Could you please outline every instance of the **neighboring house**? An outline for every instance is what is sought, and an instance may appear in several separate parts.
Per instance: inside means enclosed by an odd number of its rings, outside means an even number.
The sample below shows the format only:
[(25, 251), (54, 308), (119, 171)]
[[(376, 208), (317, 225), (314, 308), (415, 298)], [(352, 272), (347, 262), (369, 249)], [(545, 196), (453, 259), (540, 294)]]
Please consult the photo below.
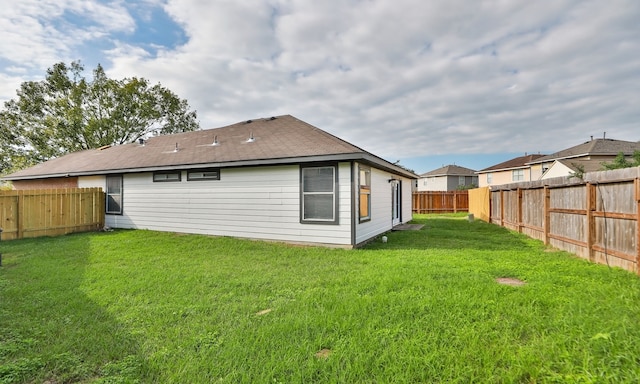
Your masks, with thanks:
[(517, 157), (509, 160), (484, 169), (477, 172), (479, 187), (484, 187), (488, 186), (505, 184), (517, 182), (537, 180), (541, 176), (542, 172), (530, 166), (529, 163), (546, 155), (534, 154)]
[(449, 191), (461, 189), (477, 187), (478, 185), (478, 177), (474, 170), (456, 165), (448, 165), (420, 175), (417, 181), (416, 191)]
[(562, 150), (553, 154), (532, 160), (529, 164), (534, 169), (538, 168), (542, 171), (539, 179), (544, 179), (567, 176), (582, 172), (590, 172), (604, 170), (602, 163), (613, 161), (620, 152), (624, 153), (627, 157), (631, 158), (634, 151), (640, 151), (640, 142), (634, 142), (603, 138), (599, 138), (595, 139), (591, 138), (591, 140), (567, 149)]
[(225, 127), (149, 138), (145, 141), (72, 153), (6, 176), (17, 189), (72, 187), (102, 187), (106, 194), (106, 225), (115, 228), (134, 228), (293, 242), (353, 247), (412, 219), (412, 184), (416, 175), (298, 119), (287, 115), (264, 119), (250, 120)]
[(595, 172), (604, 170), (602, 165), (603, 161), (599, 160), (586, 160), (574, 159), (570, 160), (564, 159), (560, 159), (554, 161), (548, 165), (540, 179), (548, 179), (557, 177), (561, 177), (579, 175), (588, 172)]

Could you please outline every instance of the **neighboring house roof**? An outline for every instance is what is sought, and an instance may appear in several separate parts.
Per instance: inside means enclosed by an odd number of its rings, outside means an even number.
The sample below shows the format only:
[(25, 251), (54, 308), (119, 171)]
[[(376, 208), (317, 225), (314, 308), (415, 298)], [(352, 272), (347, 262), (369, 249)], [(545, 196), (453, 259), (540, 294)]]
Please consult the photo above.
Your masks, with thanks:
[(568, 159), (578, 157), (616, 155), (620, 152), (622, 152), (626, 155), (632, 155), (635, 150), (640, 150), (640, 142), (634, 142), (602, 138), (594, 139), (570, 148), (559, 151), (550, 155), (541, 157), (531, 161), (530, 164), (548, 162), (559, 159)]
[(601, 171), (603, 169), (601, 160), (568, 159), (560, 159), (552, 162), (540, 178), (542, 180), (559, 177), (572, 176), (579, 175), (591, 172)]
[(603, 161), (599, 160), (582, 160), (578, 159), (574, 160), (568, 159), (558, 159), (557, 162), (562, 164), (574, 172), (580, 171), (585, 172), (592, 172), (604, 170), (602, 165)]
[(447, 165), (442, 167), (428, 172), (420, 175), (419, 178), (442, 176), (476, 176), (476, 171), (471, 169), (455, 165)]
[(369, 163), (391, 172), (411, 178), (418, 178), (415, 174), (391, 163), (290, 115), (284, 115), (275, 117), (245, 121), (219, 128), (152, 137), (143, 144), (133, 143), (88, 150), (68, 154), (3, 177), (6, 180), (15, 180), (132, 172), (153, 171), (157, 170), (295, 163), (314, 161), (335, 161), (354, 160)]
[(540, 158), (545, 157), (545, 155), (539, 154), (533, 154), (531, 155), (527, 155), (514, 158), (506, 161), (478, 171), (477, 173), (484, 173), (501, 170), (506, 170), (524, 168), (528, 167), (527, 164), (535, 160)]

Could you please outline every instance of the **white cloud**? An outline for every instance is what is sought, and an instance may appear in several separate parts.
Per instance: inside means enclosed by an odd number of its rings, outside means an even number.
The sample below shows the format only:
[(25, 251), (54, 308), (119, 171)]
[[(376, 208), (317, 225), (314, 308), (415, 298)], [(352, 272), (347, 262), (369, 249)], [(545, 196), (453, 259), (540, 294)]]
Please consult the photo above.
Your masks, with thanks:
[[(188, 40), (181, 46), (150, 52), (149, 47), (114, 38), (114, 32), (134, 34), (134, 20), (123, 7), (83, 1), (60, 2), (27, 2), (8, 17), (0, 17), (0, 28), (15, 37), (13, 43), (0, 43), (1, 59), (11, 64), (0, 72), (14, 79), (23, 65), (44, 68), (74, 53), (86, 40), (106, 38), (115, 40), (104, 52), (106, 70), (113, 77), (141, 76), (172, 89), (197, 109), (203, 128), (233, 123), (245, 119), (289, 113), (377, 154), (394, 159), (438, 154), (555, 151), (580, 143), (593, 134), (638, 141), (640, 62), (640, 4), (634, 0), (597, 1), (565, 0), (550, 2), (510, 1), (471, 2), (460, 0), (437, 1), (403, 0), (335, 0), (319, 1), (297, 0), (234, 1), (174, 0), (138, 3), (140, 15), (146, 7), (160, 5), (183, 30)], [(92, 17), (91, 27), (56, 23), (61, 14), (72, 11), (80, 15), (104, 14), (103, 18)], [(67, 31), (86, 31), (88, 37), (64, 36)], [(159, 40), (156, 47), (167, 47)]]
[(133, 20), (122, 6), (116, 3), (102, 4), (96, 1), (74, 0), (22, 0), (11, 2), (11, 6), (4, 3), (2, 16), (0, 16), (0, 27), (3, 37), (0, 41), (0, 57), (16, 66), (31, 68), (39, 68), (49, 66), (58, 61), (73, 60), (74, 49), (86, 42), (106, 36), (114, 32), (133, 32), (134, 26)]

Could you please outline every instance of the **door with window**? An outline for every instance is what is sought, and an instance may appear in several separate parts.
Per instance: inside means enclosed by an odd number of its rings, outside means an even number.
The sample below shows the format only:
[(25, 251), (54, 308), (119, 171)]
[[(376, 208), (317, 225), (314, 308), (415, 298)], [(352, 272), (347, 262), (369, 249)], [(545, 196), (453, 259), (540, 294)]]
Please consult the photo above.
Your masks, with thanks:
[(392, 180), (391, 182), (392, 194), (391, 192), (392, 198), (392, 225), (395, 226), (401, 223), (401, 182), (398, 180)]

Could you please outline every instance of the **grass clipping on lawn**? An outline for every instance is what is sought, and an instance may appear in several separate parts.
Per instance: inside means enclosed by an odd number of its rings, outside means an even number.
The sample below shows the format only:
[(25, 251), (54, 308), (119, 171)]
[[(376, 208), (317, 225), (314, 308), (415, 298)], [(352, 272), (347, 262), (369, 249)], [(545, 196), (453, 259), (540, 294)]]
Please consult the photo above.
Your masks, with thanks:
[[(0, 383), (47, 382), (153, 382), (157, 383), (262, 382), (449, 382), (640, 382), (640, 278), (627, 272), (589, 263), (563, 252), (548, 252), (540, 242), (480, 221), (468, 222), (463, 216), (420, 216), (413, 223), (426, 225), (419, 231), (388, 232), (388, 242), (374, 241), (364, 249), (350, 250), (304, 247), (226, 238), (126, 230), (4, 242), (0, 279)], [(496, 284), (503, 277), (527, 283), (519, 286)]]

